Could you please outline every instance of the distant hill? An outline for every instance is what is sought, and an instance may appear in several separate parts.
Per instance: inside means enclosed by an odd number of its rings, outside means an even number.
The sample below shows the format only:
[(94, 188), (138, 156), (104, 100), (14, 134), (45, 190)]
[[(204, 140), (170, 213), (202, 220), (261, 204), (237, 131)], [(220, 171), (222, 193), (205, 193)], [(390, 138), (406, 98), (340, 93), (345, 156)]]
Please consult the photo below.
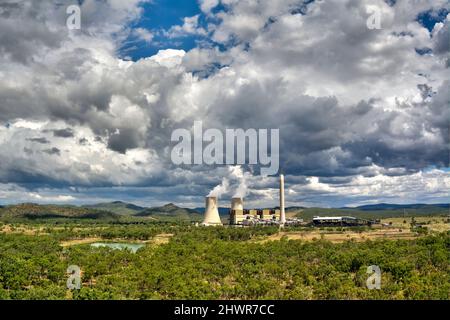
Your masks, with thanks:
[(365, 211), (370, 210), (368, 211), (379, 210), (397, 210), (410, 209), (433, 210), (439, 210), (442, 208), (450, 208), (450, 204), (395, 204), (379, 203), (381, 204), (365, 205), (360, 206), (353, 208), (345, 207), (342, 209), (356, 209)]
[(104, 211), (108, 211), (119, 215), (129, 216), (127, 215), (134, 215), (146, 209), (145, 207), (141, 207), (133, 204), (127, 203), (120, 201), (113, 201), (115, 202), (102, 203), (90, 205), (87, 205), (83, 206), (84, 208), (95, 209)]
[[(307, 207), (299, 206), (289, 206), (291, 207), (286, 207), (286, 211), (292, 211), (305, 209)], [(278, 206), (274, 209), (279, 209), (279, 206)]]
[(308, 220), (312, 219), (315, 216), (340, 216), (345, 215), (368, 219), (376, 219), (398, 217), (426, 216), (441, 215), (449, 215), (449, 204), (414, 204), (406, 205), (384, 204), (377, 204), (375, 205), (368, 205), (352, 208), (305, 208), (301, 210), (298, 210), (296, 216)]
[(161, 219), (174, 218), (182, 220), (197, 220), (201, 219), (202, 215), (197, 211), (193, 209), (186, 208), (182, 208), (172, 203), (170, 203), (160, 207), (155, 207), (147, 208), (135, 214), (134, 216), (139, 217), (152, 217), (157, 219)]
[(0, 207), (0, 219), (48, 219), (57, 218), (80, 219), (111, 219), (116, 220), (123, 216), (133, 219), (133, 217), (140, 218), (150, 218), (156, 220), (183, 220), (190, 221), (201, 220), (203, 215), (193, 209), (183, 208), (179, 207), (172, 203), (159, 207), (146, 208), (119, 201), (108, 203), (103, 203), (92, 205), (81, 206), (43, 205), (32, 203), (25, 203)]
[[(108, 203), (104, 203), (82, 206), (42, 205), (31, 203), (27, 203), (14, 205), (0, 206), (0, 219), (41, 219), (58, 218), (81, 219), (118, 219), (125, 216), (129, 219), (140, 218), (147, 218), (162, 221), (178, 220), (191, 221), (201, 221), (203, 217), (205, 208), (201, 207), (195, 209), (183, 208), (171, 203), (158, 207), (145, 208), (132, 204), (119, 201)], [(286, 207), (286, 213), (287, 217), (299, 217), (305, 219), (306, 221), (310, 220), (315, 216), (340, 216), (345, 215), (368, 219), (377, 219), (395, 217), (402, 217), (444, 215), (450, 215), (450, 204), (412, 204), (402, 205), (381, 203), (372, 205), (365, 205), (353, 208), (346, 207), (342, 208), (309, 208), (298, 206)], [(223, 207), (219, 207), (219, 214), (224, 222), (228, 217), (229, 208)]]
[(94, 209), (72, 206), (42, 205), (31, 203), (23, 203), (25, 204), (12, 205), (6, 206), (0, 209), (0, 218), (5, 219), (11, 218), (14, 219), (38, 219), (61, 218), (84, 219), (117, 219), (119, 216), (111, 212)]
[[(230, 208), (223, 207), (219, 207), (218, 209), (220, 217), (221, 216), (228, 216)], [(205, 210), (205, 208), (203, 207), (199, 207), (194, 209), (192, 210), (194, 210), (202, 215), (204, 214)]]

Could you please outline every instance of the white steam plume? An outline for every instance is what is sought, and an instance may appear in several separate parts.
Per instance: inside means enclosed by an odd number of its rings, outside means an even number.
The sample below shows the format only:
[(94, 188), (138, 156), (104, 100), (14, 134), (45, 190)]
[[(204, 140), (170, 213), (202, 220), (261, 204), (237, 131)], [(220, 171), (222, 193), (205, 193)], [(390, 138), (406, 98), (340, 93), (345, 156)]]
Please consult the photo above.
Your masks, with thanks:
[[(238, 165), (239, 166), (232, 166), (228, 167), (228, 177), (223, 177), (221, 184), (217, 185), (208, 195), (208, 197), (221, 197), (223, 194), (227, 193), (231, 190), (235, 190), (233, 197), (238, 197), (243, 198), (247, 196), (249, 192), (248, 183), (250, 176), (251, 178), (251, 173), (244, 171), (242, 167)], [(230, 180), (232, 185), (230, 188)]]
[(243, 198), (247, 196), (249, 192), (248, 187), (248, 181), (247, 181), (251, 174), (247, 172), (244, 172), (241, 166), (232, 166), (229, 168), (230, 176), (231, 178), (239, 181), (238, 187), (236, 189), (235, 193), (232, 197), (238, 197)]
[(221, 184), (217, 185), (208, 195), (208, 197), (216, 197), (218, 198), (223, 194), (227, 192), (228, 192), (229, 186), (229, 182), (227, 178), (223, 178)]

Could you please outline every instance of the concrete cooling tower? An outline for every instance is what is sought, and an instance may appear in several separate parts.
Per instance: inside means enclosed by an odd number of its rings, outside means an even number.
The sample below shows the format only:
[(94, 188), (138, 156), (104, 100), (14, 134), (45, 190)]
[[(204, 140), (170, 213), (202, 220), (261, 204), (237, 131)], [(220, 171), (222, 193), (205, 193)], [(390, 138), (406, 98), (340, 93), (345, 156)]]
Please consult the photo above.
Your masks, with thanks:
[(239, 197), (233, 197), (231, 201), (231, 210), (243, 210), (244, 208), (243, 203), (243, 199)]
[(214, 225), (222, 225), (219, 214), (218, 210), (218, 206), (217, 197), (206, 197), (205, 202), (205, 215), (202, 224), (207, 226)]

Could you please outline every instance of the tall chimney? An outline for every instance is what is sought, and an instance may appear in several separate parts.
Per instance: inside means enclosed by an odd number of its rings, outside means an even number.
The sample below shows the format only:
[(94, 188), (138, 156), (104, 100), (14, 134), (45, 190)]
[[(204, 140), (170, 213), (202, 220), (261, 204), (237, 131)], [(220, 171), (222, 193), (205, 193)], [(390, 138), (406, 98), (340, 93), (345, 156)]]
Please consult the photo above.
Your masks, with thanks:
[(286, 221), (285, 212), (285, 208), (284, 189), (284, 176), (282, 173), (280, 176), (280, 222), (283, 226), (284, 225)]
[(212, 225), (222, 225), (222, 223), (219, 215), (217, 203), (217, 197), (206, 197), (205, 202), (205, 215), (202, 224), (207, 226)]

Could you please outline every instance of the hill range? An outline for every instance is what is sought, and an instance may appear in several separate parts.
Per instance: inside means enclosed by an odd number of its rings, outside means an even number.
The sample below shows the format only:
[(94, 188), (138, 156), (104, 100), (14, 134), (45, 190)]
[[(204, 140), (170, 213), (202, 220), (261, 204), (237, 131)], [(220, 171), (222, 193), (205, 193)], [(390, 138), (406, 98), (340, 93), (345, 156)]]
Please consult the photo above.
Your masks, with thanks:
[(42, 205), (31, 203), (22, 203), (24, 204), (11, 205), (0, 208), (0, 219), (44, 219), (61, 218), (84, 219), (116, 219), (117, 215), (109, 211), (94, 209), (89, 209), (81, 207), (73, 206), (47, 205)]
[[(172, 203), (156, 207), (144, 207), (120, 201), (81, 206), (61, 205), (43, 205), (31, 203), (25, 203), (13, 205), (0, 206), (0, 219), (51, 219), (55, 218), (80, 219), (92, 219), (115, 220), (123, 218), (132, 218), (149, 219), (163, 221), (168, 220), (201, 221), (204, 212), (204, 208), (197, 208), (193, 209), (180, 207)], [(369, 219), (377, 219), (393, 217), (410, 216), (450, 215), (450, 204), (407, 204), (403, 205), (379, 203), (381, 204), (367, 205), (357, 207), (329, 208), (310, 208), (295, 206), (286, 208), (287, 217), (297, 217), (302, 218), (306, 221), (310, 220), (315, 216), (336, 216), (345, 215)], [(224, 207), (219, 207), (219, 213), (223, 219), (227, 219), (229, 208)]]

